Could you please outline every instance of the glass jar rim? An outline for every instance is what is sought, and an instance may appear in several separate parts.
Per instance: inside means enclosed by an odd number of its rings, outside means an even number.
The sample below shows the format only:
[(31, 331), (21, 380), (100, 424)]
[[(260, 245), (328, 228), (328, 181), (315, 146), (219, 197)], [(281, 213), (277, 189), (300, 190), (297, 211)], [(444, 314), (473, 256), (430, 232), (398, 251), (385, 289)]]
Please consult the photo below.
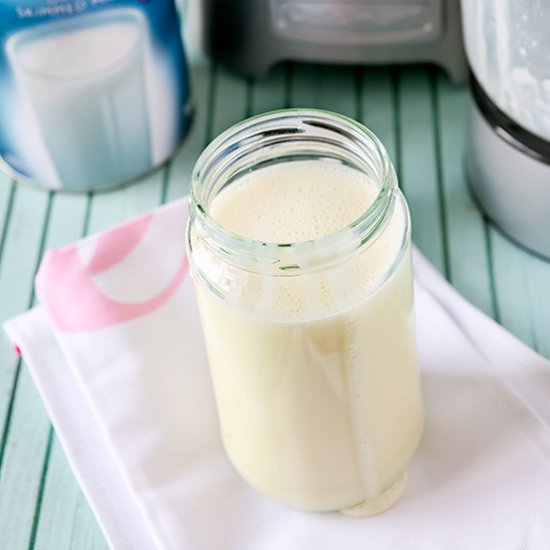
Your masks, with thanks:
[[(391, 208), (397, 186), (395, 172), (386, 149), (376, 135), (361, 123), (344, 115), (321, 109), (305, 108), (293, 108), (272, 111), (253, 116), (230, 127), (214, 139), (204, 150), (197, 161), (192, 173), (190, 191), (191, 198), (190, 209), (190, 222), (198, 216), (208, 232), (218, 244), (221, 250), (241, 253), (246, 257), (255, 256), (259, 253), (270, 258), (270, 263), (280, 263), (279, 269), (286, 270), (299, 267), (290, 262), (281, 261), (281, 254), (289, 257), (298, 254), (302, 256), (310, 251), (317, 252), (322, 248), (339, 249), (343, 254), (367, 242), (387, 220), (387, 213)], [(227, 152), (232, 152), (251, 143), (255, 135), (263, 136), (270, 129), (276, 133), (277, 124), (287, 123), (286, 128), (290, 133), (293, 120), (313, 126), (346, 132), (350, 139), (355, 139), (361, 146), (373, 148), (381, 164), (380, 185), (375, 199), (366, 211), (348, 225), (334, 232), (309, 240), (285, 243), (259, 241), (238, 235), (216, 222), (209, 212), (201, 193), (203, 185), (203, 172)], [(250, 135), (255, 129), (258, 133)], [(356, 241), (360, 235), (360, 244)], [(296, 127), (296, 134), (301, 130)]]

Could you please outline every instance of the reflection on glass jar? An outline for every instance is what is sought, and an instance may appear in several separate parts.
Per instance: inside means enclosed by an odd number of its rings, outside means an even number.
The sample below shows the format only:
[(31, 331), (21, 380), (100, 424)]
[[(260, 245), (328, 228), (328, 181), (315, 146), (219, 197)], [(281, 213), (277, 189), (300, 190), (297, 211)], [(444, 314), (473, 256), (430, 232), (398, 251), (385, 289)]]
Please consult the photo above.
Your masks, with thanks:
[(289, 505), (310, 510), (340, 510), (353, 515), (372, 515), (394, 504), (404, 488), (407, 467), (417, 447), (424, 425), (415, 345), (409, 213), (390, 161), (378, 138), (353, 120), (317, 110), (284, 110), (256, 117), (237, 125), (218, 137), (202, 154), (193, 174), (188, 245), (225, 447), (234, 466), (249, 483), (262, 492)]

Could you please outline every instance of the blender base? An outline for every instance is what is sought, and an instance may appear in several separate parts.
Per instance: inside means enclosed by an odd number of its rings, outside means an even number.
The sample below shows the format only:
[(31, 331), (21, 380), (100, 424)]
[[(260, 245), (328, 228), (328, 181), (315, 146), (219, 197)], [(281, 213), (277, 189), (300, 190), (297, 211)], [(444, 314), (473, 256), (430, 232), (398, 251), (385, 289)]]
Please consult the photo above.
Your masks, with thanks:
[(470, 123), (467, 137), (466, 156), (466, 167), (470, 185), (477, 199), (489, 217), (502, 231), (527, 248), (545, 257), (550, 259), (550, 164), (534, 158), (499, 135), (500, 128), (493, 128), (481, 112), (473, 98), (470, 102)]

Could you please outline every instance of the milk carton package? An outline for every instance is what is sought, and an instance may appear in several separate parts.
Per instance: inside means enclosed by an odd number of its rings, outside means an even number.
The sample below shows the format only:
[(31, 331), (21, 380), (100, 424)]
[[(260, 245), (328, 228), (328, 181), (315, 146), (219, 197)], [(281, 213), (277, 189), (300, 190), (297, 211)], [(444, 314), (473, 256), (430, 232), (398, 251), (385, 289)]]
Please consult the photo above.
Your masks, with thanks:
[(168, 159), (188, 131), (191, 111), (189, 81), (178, 18), (173, 0), (1, 0), (0, 8), (0, 154), (4, 168), (21, 180), (29, 180), (47, 188), (69, 190), (93, 190), (126, 182), (144, 173)]

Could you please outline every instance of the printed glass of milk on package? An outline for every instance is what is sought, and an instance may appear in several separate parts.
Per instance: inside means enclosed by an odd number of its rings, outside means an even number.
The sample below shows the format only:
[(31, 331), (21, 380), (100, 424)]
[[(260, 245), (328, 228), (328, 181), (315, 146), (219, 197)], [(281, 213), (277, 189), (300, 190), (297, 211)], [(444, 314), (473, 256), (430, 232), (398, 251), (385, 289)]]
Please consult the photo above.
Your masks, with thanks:
[(236, 470), (256, 489), (295, 508), (320, 511), (338, 510), (351, 515), (373, 515), (390, 507), (404, 491), (408, 465), (416, 451), (424, 426), (415, 341), (409, 212), (390, 160), (380, 141), (362, 125), (341, 116), (317, 110), (285, 110), (262, 115), (241, 123), (219, 136), (202, 154), (193, 173), (188, 247), (225, 449)]
[(173, 0), (150, 0), (146, 3), (135, 0), (11, 0), (0, 3), (0, 38), (4, 47), (0, 49), (0, 154), (4, 168), (20, 179), (26, 179), (48, 188), (71, 190), (91, 190), (123, 183), (139, 176), (168, 159), (187, 131), (190, 117), (189, 84), (178, 20)]

